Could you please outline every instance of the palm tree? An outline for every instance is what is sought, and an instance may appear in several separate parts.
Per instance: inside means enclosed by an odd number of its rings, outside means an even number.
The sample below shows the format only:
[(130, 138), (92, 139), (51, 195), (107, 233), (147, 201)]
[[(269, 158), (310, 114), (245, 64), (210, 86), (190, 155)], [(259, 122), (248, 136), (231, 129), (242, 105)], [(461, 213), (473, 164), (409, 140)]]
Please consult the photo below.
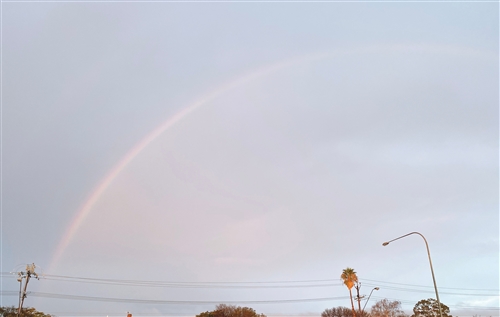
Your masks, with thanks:
[(343, 282), (347, 287), (349, 290), (351, 303), (352, 307), (353, 317), (356, 317), (355, 312), (355, 310), (353, 302), (352, 294), (351, 290), (354, 285), (354, 284), (358, 282), (358, 278), (354, 269), (347, 267), (347, 268), (343, 270), (341, 275), (340, 277)]

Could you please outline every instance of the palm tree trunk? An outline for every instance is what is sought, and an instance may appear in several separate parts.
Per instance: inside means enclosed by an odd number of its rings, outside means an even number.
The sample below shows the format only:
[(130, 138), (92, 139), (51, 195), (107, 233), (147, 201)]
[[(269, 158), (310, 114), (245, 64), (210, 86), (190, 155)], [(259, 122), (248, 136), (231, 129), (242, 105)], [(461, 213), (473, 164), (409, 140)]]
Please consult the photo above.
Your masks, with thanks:
[(356, 317), (355, 312), (354, 304), (353, 301), (351, 289), (349, 289), (350, 294), (350, 298), (352, 307), (353, 317)]

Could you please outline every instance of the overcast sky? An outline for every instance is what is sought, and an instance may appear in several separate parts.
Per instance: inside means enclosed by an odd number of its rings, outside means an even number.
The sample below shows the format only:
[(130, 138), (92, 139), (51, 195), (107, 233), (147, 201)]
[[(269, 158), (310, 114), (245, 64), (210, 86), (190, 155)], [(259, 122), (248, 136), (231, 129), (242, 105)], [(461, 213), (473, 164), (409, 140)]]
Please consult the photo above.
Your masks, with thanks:
[[(359, 2), (355, 3), (231, 2), (55, 2), (2, 2), (2, 140), (1, 305), (17, 305), (19, 285), (13, 274), (33, 262), (44, 278), (30, 281), (25, 305), (58, 315), (164, 315), (194, 315), (214, 308), (215, 304), (234, 301), (266, 314), (319, 315), (326, 308), (350, 305), (348, 290), (338, 278), (346, 266), (357, 270), (363, 296), (378, 286), (366, 308), (383, 298), (400, 300), (408, 313), (418, 300), (435, 297), (425, 242), (416, 234), (382, 247), (382, 243), (416, 230), (428, 239), (441, 301), (450, 307), (453, 316), (499, 316), (499, 4), (494, 2)], [(123, 285), (125, 280), (185, 283), (178, 287), (164, 283)], [(95, 280), (73, 280), (76, 276)], [(165, 301), (187, 301), (177, 305)]]

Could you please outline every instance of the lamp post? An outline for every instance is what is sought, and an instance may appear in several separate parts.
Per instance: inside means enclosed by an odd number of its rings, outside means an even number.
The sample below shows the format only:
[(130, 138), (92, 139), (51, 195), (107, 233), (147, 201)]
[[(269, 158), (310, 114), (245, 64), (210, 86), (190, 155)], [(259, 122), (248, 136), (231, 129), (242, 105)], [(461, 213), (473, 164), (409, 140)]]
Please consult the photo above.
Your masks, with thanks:
[(417, 234), (421, 236), (424, 240), (426, 247), (428, 255), (430, 266), (432, 276), (436, 295), (436, 299), (437, 299), (440, 316), (441, 317), (442, 317), (441, 305), (440, 302), (434, 274), (431, 258), (429, 249), (427, 241), (423, 235), (421, 233), (417, 232), (412, 232), (407, 234), (389, 241), (383, 243), (383, 246), (387, 246), (389, 243), (413, 234)]
[(373, 290), (379, 290), (379, 287), (376, 287), (372, 289), (366, 302), (365, 301), (365, 306), (364, 304), (362, 312), (364, 312), (366, 306), (372, 294)]

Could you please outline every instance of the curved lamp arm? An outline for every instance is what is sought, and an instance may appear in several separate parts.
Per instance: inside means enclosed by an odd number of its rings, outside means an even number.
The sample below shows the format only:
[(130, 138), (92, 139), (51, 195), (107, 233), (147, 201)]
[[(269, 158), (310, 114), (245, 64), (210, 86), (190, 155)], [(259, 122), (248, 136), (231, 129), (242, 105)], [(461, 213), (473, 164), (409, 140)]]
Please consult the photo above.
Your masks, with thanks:
[(385, 242), (381, 245), (386, 246), (389, 244), (389, 243), (413, 234), (417, 234), (421, 236), (424, 240), (427, 250), (430, 266), (432, 276), (437, 300), (440, 314), (440, 317), (444, 317), (442, 315), (441, 306), (439, 298), (438, 291), (436, 284), (431, 258), (429, 248), (427, 241), (423, 235), (418, 232), (412, 232), (407, 234), (389, 241)]
[(366, 302), (365, 301), (365, 306), (364, 304), (362, 312), (364, 312), (366, 306), (372, 294), (373, 290), (379, 290), (379, 287), (376, 287), (372, 289)]

